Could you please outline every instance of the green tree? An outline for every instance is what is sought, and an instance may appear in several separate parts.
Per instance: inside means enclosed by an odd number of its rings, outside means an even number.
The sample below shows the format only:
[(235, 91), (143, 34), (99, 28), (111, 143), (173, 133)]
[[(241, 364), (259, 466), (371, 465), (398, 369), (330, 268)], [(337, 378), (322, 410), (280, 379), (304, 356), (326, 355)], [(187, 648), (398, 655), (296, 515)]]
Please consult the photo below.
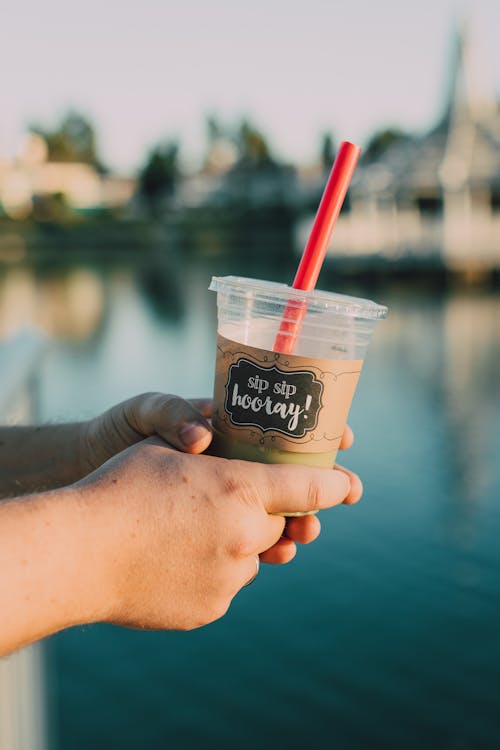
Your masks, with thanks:
[(326, 132), (322, 135), (321, 140), (320, 156), (322, 167), (325, 172), (329, 172), (335, 159), (336, 151), (334, 140), (331, 133)]
[(276, 164), (275, 160), (272, 156), (265, 136), (252, 124), (245, 119), (241, 124), (237, 133), (236, 141), (239, 154), (239, 164), (244, 167), (257, 168), (267, 167)]
[(397, 128), (390, 128), (377, 131), (370, 139), (363, 153), (363, 162), (370, 163), (379, 159), (387, 150), (390, 147), (396, 143), (400, 143), (406, 141), (411, 140), (411, 135)]
[(209, 148), (219, 139), (221, 138), (230, 137), (227, 129), (219, 120), (215, 115), (209, 115), (206, 119), (206, 127), (207, 137)]
[(251, 172), (257, 169), (277, 166), (277, 162), (273, 156), (265, 135), (253, 123), (245, 119), (236, 125), (228, 125), (224, 123), (213, 115), (206, 118), (206, 126), (208, 150), (207, 160), (212, 149), (220, 140), (233, 144), (237, 153), (235, 169), (239, 171), (246, 171)]
[(106, 171), (98, 154), (96, 133), (93, 124), (86, 116), (76, 111), (68, 111), (63, 117), (58, 125), (52, 130), (38, 124), (30, 125), (30, 131), (42, 137), (47, 145), (49, 161), (60, 162), (79, 162), (89, 164), (95, 167), (100, 171)]
[(180, 173), (178, 163), (179, 145), (175, 142), (168, 142), (156, 146), (151, 150), (144, 165), (140, 171), (138, 189), (139, 193), (143, 198), (152, 216), (160, 215), (162, 203), (172, 196), (175, 190)]

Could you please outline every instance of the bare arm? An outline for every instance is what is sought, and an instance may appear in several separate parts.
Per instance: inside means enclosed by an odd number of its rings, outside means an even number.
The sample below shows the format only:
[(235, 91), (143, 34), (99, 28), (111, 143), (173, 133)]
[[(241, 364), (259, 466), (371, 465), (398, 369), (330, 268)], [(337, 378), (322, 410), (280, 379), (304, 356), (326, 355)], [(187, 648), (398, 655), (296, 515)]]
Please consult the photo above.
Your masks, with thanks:
[[(204, 625), (223, 615), (237, 592), (254, 576), (257, 556), (270, 562), (286, 562), (293, 557), (294, 541), (283, 539), (285, 520), (278, 512), (316, 510), (344, 502), (356, 502), (349, 477), (342, 471), (292, 466), (270, 466), (178, 453), (154, 437), (124, 451), (74, 486), (0, 503), (0, 655), (69, 626), (103, 620), (131, 627), (184, 630)], [(318, 520), (292, 518), (299, 537)], [(317, 534), (305, 535), (310, 541)]]
[(206, 418), (210, 410), (210, 400), (186, 401), (176, 396), (157, 393), (146, 393), (132, 398), (113, 407), (94, 419), (78, 423), (31, 426), (0, 427), (0, 498), (11, 497), (58, 488), (73, 483), (97, 468), (114, 455), (145, 438), (157, 434), (175, 448), (189, 452), (201, 452), (207, 447), (211, 439), (211, 430)]
[(42, 491), (71, 483), (84, 476), (85, 472), (82, 461), (82, 442), (83, 436), (81, 422), (55, 425), (0, 427), (0, 498), (11, 497), (35, 491)]
[(0, 655), (69, 626), (105, 618), (105, 601), (98, 595), (106, 580), (106, 558), (102, 528), (102, 518), (105, 508), (93, 509), (90, 518), (90, 507), (74, 489), (64, 489), (0, 503)]

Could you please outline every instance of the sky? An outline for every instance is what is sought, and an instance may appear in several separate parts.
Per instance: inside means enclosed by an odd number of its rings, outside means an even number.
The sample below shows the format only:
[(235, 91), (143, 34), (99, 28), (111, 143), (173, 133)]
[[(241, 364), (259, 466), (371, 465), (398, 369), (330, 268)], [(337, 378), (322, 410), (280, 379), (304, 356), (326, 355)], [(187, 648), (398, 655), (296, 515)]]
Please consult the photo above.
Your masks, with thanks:
[(18, 148), (27, 124), (34, 121), (50, 126), (71, 106), (88, 114), (96, 126), (103, 161), (119, 172), (134, 172), (144, 160), (147, 150), (163, 139), (178, 138), (185, 162), (194, 165), (204, 152), (206, 115), (215, 114), (230, 125), (247, 116), (268, 136), (272, 151), (279, 157), (297, 163), (310, 163), (317, 157), (321, 133), (331, 131), (337, 141), (345, 139), (364, 145), (375, 130), (389, 125), (422, 132), (436, 120), (443, 102), (452, 31), (459, 18), (468, 19), (489, 87), (500, 93), (500, 0), (239, 0), (119, 0), (87, 0), (77, 3), (65, 0), (0, 0), (0, 69), (3, 75), (0, 90), (0, 156), (11, 156)]

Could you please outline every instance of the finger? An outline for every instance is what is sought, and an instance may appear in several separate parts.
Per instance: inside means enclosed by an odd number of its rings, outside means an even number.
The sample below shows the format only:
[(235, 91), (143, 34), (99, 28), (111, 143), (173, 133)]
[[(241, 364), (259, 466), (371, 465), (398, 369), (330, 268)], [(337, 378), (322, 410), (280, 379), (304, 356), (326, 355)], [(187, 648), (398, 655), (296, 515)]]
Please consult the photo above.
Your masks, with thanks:
[(212, 418), (213, 400), (210, 398), (205, 398), (203, 399), (189, 399), (189, 401), (193, 406), (200, 414), (207, 419)]
[(287, 513), (316, 511), (339, 504), (349, 495), (350, 489), (349, 477), (344, 471), (306, 467), (302, 465), (276, 465), (253, 464), (252, 481), (268, 513)]
[(343, 503), (348, 505), (357, 503), (361, 499), (363, 492), (363, 485), (359, 476), (348, 469), (342, 466), (336, 464), (334, 469), (344, 473), (349, 478), (350, 484), (350, 492), (344, 500)]
[(190, 453), (200, 453), (206, 449), (212, 440), (212, 431), (208, 422), (196, 408), (193, 404), (177, 396), (162, 394), (153, 394), (148, 398), (143, 399), (140, 404), (139, 412), (139, 422), (147, 435), (156, 434), (162, 437), (168, 444), (177, 449)]
[(262, 562), (273, 564), (284, 564), (290, 562), (295, 557), (297, 549), (295, 543), (291, 540), (285, 537), (281, 537), (272, 547), (260, 554), (260, 558)]
[(296, 542), (303, 544), (307, 544), (315, 540), (320, 535), (321, 525), (317, 515), (309, 515), (301, 517), (291, 517), (287, 519), (284, 534), (288, 538)]
[(345, 425), (344, 431), (340, 442), (339, 449), (344, 450), (350, 448), (354, 442), (354, 434), (352, 430), (349, 425)]
[(287, 519), (282, 516), (265, 513), (263, 513), (263, 523), (259, 533), (259, 542), (257, 552), (261, 554), (276, 544), (285, 533), (286, 521)]

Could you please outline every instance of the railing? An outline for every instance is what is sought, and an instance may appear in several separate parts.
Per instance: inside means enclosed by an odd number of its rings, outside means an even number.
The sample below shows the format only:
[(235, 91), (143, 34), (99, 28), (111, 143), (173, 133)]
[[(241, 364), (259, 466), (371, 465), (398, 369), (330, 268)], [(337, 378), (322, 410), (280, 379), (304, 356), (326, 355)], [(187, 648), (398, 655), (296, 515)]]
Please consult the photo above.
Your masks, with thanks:
[[(10, 656), (0, 659), (0, 750), (48, 750), (45, 698), (44, 658), (43, 645), (39, 643), (23, 649)], [(12, 424), (38, 420), (38, 372), (44, 348), (44, 340), (36, 331), (26, 330), (7, 340), (0, 342), (0, 422)], [(0, 601), (0, 613), (3, 606)]]

